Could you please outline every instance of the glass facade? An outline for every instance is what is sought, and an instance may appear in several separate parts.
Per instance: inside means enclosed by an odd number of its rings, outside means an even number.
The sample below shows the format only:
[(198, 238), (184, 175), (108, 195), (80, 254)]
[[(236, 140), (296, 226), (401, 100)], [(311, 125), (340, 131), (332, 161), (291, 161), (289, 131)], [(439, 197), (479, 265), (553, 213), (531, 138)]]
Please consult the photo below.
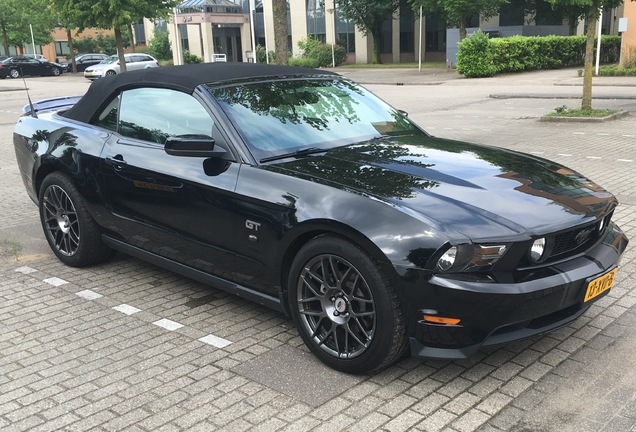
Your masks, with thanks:
[(414, 53), (415, 49), (415, 21), (414, 12), (408, 4), (402, 3), (399, 10), (400, 28), (400, 53)]
[(325, 43), (326, 41), (326, 22), (324, 1), (319, 0), (306, 0), (307, 14), (307, 29), (308, 35), (311, 35), (315, 39)]

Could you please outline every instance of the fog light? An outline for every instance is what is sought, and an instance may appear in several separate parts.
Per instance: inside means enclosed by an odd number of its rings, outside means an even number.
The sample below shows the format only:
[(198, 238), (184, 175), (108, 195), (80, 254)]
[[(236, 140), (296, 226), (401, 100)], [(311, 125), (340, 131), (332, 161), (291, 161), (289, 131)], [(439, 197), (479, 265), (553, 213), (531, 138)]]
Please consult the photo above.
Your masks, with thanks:
[(442, 271), (446, 271), (450, 269), (456, 261), (457, 255), (457, 247), (453, 246), (444, 253), (440, 258), (437, 263), (437, 268)]
[(541, 260), (545, 252), (546, 241), (545, 238), (541, 238), (534, 241), (531, 247), (530, 252), (530, 259), (535, 263)]

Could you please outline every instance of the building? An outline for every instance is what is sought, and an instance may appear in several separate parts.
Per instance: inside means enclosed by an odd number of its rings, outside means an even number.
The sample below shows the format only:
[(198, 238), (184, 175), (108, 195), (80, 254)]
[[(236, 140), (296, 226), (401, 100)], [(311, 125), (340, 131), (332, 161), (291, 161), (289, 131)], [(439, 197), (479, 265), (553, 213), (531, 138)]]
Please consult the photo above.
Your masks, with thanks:
[(627, 1), (624, 5), (623, 16), (627, 21), (627, 31), (623, 32), (623, 46), (622, 59), (624, 63), (629, 60), (634, 63), (636, 63), (636, 2), (632, 1)]
[[(273, 18), (272, 0), (185, 0), (175, 10), (168, 20), (140, 20), (134, 30), (135, 44), (142, 44), (151, 40), (156, 29), (167, 30), (173, 47), (174, 63), (179, 65), (184, 49), (210, 62), (221, 54), (227, 62), (254, 61), (253, 45), (261, 45), (269, 51), (274, 51)], [(453, 65), (459, 40), (458, 29), (447, 29), (445, 22), (438, 16), (423, 16), (421, 20), (407, 5), (403, 5), (392, 19), (388, 19), (383, 25), (380, 43), (381, 58), (384, 63), (396, 63), (417, 62), (420, 58), (424, 61), (446, 61)], [(294, 56), (301, 55), (297, 42), (309, 35), (327, 44), (338, 43), (345, 47), (347, 54), (347, 63), (369, 63), (372, 57), (373, 39), (371, 35), (365, 36), (348, 20), (341, 15), (334, 0), (288, 0), (288, 47)], [(469, 33), (480, 28), (494, 36), (568, 34), (573, 31), (566, 20), (556, 17), (545, 0), (537, 0), (537, 12), (531, 16), (525, 15), (525, 0), (511, 0), (501, 8), (498, 15), (488, 19), (474, 17), (475, 27), (467, 29)], [(625, 34), (625, 54), (636, 45), (636, 29), (635, 2), (627, 0), (623, 6), (604, 14), (601, 26), (604, 34), (618, 34), (618, 17), (631, 17), (628, 30)], [(68, 53), (68, 40), (65, 29), (58, 29), (53, 33), (54, 43), (40, 47), (41, 53), (51, 60), (65, 58)], [(94, 37), (98, 34), (113, 32), (89, 29), (78, 35), (74, 33), (73, 37)], [(574, 27), (577, 34), (583, 34), (585, 25), (580, 23)]]

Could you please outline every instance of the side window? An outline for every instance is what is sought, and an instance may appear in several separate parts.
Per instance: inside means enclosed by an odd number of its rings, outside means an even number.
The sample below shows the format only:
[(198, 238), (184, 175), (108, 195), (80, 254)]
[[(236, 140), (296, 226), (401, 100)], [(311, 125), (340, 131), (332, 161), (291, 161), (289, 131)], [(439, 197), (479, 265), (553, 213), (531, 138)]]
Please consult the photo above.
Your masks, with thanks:
[(118, 96), (111, 101), (92, 122), (90, 123), (113, 131), (117, 131), (118, 110), (119, 108), (120, 96)]
[(155, 88), (141, 88), (123, 91), (120, 109), (118, 131), (122, 136), (163, 144), (169, 136), (199, 135), (212, 136), (214, 125), (212, 118), (202, 105), (193, 96), (174, 90)]

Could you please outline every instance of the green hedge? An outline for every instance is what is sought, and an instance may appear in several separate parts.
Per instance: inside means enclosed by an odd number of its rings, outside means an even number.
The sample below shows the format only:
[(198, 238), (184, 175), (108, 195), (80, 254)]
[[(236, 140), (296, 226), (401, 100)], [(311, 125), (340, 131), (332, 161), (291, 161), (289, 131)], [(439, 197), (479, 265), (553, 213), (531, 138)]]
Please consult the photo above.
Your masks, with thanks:
[[(307, 38), (302, 39), (298, 42), (298, 46), (303, 52), (302, 56), (298, 58), (291, 58), (289, 64), (291, 65), (313, 67), (331, 67), (335, 61), (335, 66), (341, 65), (346, 59), (346, 52), (343, 46), (337, 45), (333, 46), (333, 56), (332, 53), (332, 46), (321, 42), (313, 38), (310, 34)], [(315, 66), (308, 66), (310, 65), (317, 65)]]
[[(556, 36), (534, 37), (515, 36), (506, 38), (484, 39), (488, 36), (479, 32), (460, 42), (457, 60), (457, 71), (469, 77), (479, 77), (492, 76), (497, 73), (501, 73), (580, 66), (584, 63), (586, 36)], [(601, 63), (614, 63), (618, 61), (620, 50), (620, 36), (602, 36)], [(486, 68), (484, 62), (490, 62)], [(476, 37), (476, 41), (470, 42)]]

